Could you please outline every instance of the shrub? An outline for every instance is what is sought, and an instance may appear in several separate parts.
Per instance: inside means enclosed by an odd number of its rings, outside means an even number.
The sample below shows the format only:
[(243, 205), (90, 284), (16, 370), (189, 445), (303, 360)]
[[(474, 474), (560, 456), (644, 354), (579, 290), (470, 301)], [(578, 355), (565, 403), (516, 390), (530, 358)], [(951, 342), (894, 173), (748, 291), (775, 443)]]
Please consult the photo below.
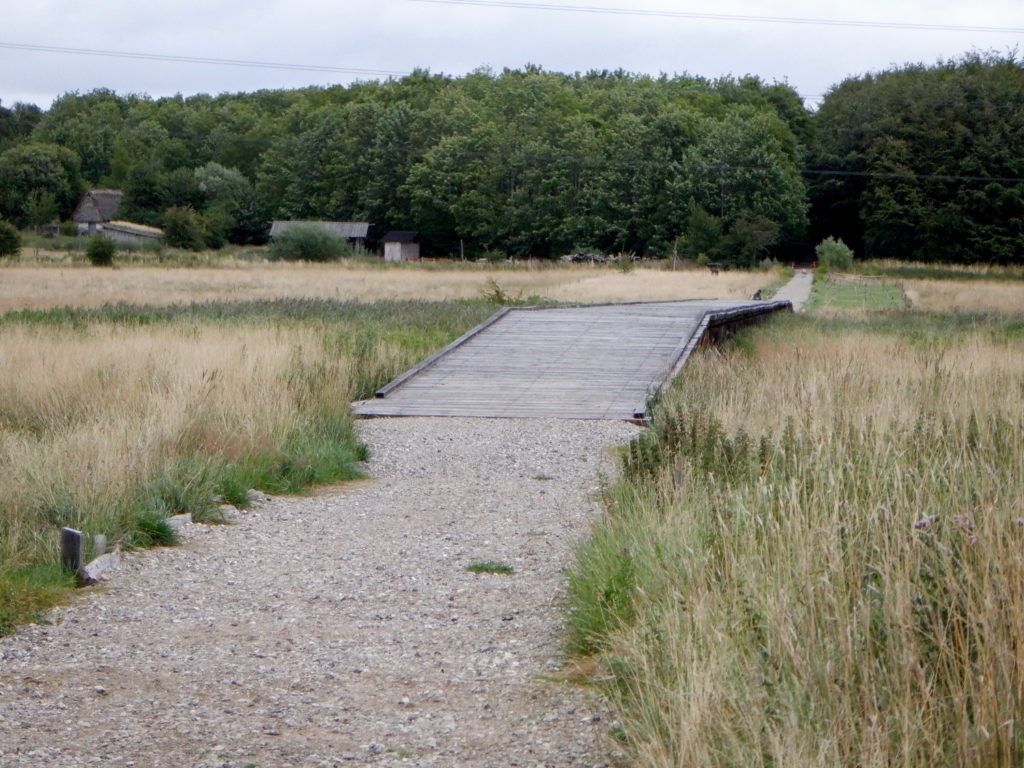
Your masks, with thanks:
[(848, 270), (852, 265), (854, 253), (841, 239), (838, 240), (832, 237), (828, 237), (819, 244), (815, 250), (819, 266), (827, 271), (834, 270)]
[(59, 226), (59, 235), (66, 237), (76, 237), (78, 234), (78, 229), (77, 224), (73, 221), (62, 221)]
[(174, 206), (166, 210), (161, 221), (164, 233), (163, 240), (168, 246), (196, 251), (203, 250), (206, 246), (208, 234), (206, 223), (202, 216), (189, 206)]
[(113, 240), (100, 234), (89, 237), (86, 248), (86, 255), (90, 262), (94, 266), (112, 266), (114, 257), (116, 250), (116, 245)]
[(0, 221), (0, 257), (17, 255), (21, 247), (21, 238), (17, 229), (12, 225), (4, 221)]
[(352, 249), (346, 239), (315, 225), (293, 225), (272, 239), (268, 248), (270, 257), (275, 260), (324, 262), (334, 260), (352, 254)]

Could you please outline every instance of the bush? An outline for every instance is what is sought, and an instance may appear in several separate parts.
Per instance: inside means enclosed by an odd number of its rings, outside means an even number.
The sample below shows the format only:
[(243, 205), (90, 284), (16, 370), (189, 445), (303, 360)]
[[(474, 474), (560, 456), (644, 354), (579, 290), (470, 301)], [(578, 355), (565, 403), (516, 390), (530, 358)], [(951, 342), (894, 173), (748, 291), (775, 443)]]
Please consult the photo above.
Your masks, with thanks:
[(86, 248), (86, 255), (90, 262), (94, 266), (112, 266), (114, 256), (116, 252), (116, 245), (113, 240), (100, 234), (89, 237)]
[(353, 250), (346, 239), (315, 225), (293, 225), (270, 241), (268, 250), (271, 260), (325, 262), (352, 255)]
[(66, 237), (77, 237), (78, 233), (78, 225), (73, 221), (62, 221), (59, 226), (59, 235)]
[(819, 244), (815, 250), (819, 267), (827, 271), (836, 270), (848, 270), (852, 265), (854, 253), (841, 239), (838, 240), (832, 237), (828, 237)]
[(206, 223), (202, 216), (189, 206), (174, 206), (166, 210), (161, 221), (164, 233), (163, 240), (168, 246), (196, 251), (203, 250), (207, 245), (208, 229)]
[(21, 238), (17, 229), (12, 225), (4, 221), (0, 221), (0, 257), (17, 255), (21, 247)]

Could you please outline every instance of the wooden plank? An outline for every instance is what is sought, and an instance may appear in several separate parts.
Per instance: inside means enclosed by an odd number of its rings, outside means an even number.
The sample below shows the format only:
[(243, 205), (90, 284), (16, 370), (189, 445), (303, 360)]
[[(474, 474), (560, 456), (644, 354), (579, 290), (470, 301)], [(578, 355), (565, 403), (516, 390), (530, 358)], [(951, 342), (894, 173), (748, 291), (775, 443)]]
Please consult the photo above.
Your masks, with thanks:
[(384, 397), (403, 383), (425, 369), (481, 332), (498, 321), (508, 312), (510, 308), (504, 308), (493, 315), (493, 316), (437, 352), (427, 358), (416, 366), (388, 384), (376, 393), (376, 397)]
[(779, 309), (780, 302), (736, 302), (717, 300), (687, 301), (597, 305), (567, 308), (518, 308), (503, 311), (382, 389), (380, 399), (354, 405), (356, 414), (366, 416), (435, 415), (453, 416), (540, 417), (642, 419), (649, 399), (681, 369), (710, 324), (729, 323)]

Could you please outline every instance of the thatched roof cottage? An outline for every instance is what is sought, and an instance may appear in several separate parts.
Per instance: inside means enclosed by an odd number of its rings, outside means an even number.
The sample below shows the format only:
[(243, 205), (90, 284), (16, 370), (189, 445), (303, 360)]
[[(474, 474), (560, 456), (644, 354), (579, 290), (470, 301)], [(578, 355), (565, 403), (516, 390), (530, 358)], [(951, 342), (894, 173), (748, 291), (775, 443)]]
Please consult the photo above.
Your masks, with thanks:
[(103, 189), (87, 190), (72, 214), (72, 220), (80, 225), (86, 225), (88, 233), (93, 235), (97, 230), (97, 226), (115, 219), (119, 205), (124, 194), (121, 190)]

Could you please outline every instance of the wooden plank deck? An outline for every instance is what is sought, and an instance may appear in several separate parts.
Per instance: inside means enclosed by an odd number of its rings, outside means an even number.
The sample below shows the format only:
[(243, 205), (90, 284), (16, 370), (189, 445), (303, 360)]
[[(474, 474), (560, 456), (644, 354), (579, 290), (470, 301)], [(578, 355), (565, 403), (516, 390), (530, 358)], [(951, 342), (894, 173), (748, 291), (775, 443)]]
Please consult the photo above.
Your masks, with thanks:
[(789, 302), (744, 302), (713, 300), (695, 300), (548, 308), (512, 308), (503, 311), (383, 388), (374, 399), (354, 404), (354, 414), (364, 417), (406, 416), (546, 417), (629, 420), (644, 419), (649, 398), (680, 370), (708, 327), (790, 307)]

